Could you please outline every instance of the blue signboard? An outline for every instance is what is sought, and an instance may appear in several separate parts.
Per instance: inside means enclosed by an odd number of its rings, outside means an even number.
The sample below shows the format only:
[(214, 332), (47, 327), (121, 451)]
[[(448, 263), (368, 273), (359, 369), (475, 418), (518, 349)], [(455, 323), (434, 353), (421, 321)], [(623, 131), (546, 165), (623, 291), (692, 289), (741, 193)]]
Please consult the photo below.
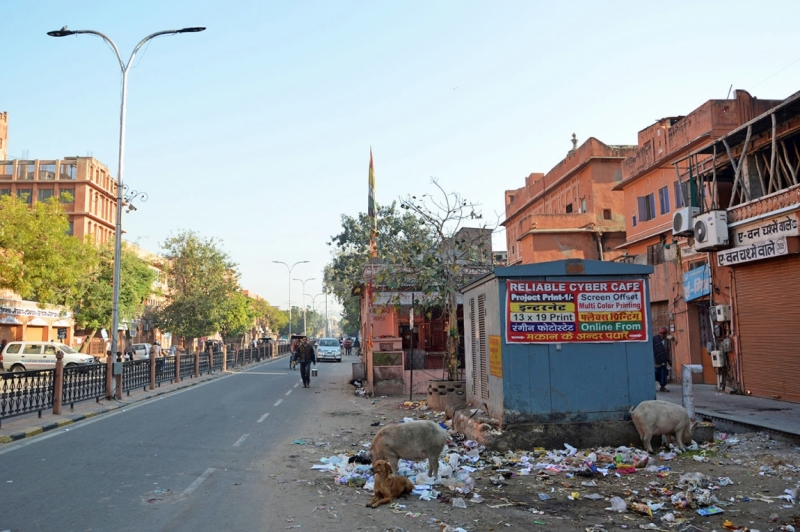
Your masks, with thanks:
[(684, 292), (684, 297), (685, 301), (690, 301), (709, 294), (710, 292), (710, 273), (708, 264), (691, 270), (683, 274)]

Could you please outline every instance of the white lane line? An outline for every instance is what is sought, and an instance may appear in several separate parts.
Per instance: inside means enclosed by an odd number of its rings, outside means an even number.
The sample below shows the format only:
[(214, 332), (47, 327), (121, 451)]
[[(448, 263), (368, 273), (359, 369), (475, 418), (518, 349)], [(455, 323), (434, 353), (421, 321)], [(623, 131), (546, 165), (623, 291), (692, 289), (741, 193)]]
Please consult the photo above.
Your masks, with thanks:
[(279, 399), (274, 405), (274, 406), (278, 406), (282, 401), (282, 399)]
[(299, 382), (295, 384), (294, 387), (295, 388), (297, 388), (299, 386)]
[(208, 468), (205, 472), (192, 483), (184, 492), (185, 495), (189, 495), (198, 488), (203, 481), (215, 471), (215, 468)]
[(285, 395), (288, 396), (290, 393), (291, 395), (292, 389), (288, 390), (290, 391), (287, 391)]
[(233, 445), (234, 447), (238, 447), (239, 446), (246, 440), (249, 435), (250, 434), (243, 434)]
[(289, 373), (283, 372), (264, 372), (246, 371), (242, 371), (240, 372), (230, 372), (231, 374), (236, 375), (286, 375)]
[(270, 415), (269, 413), (265, 413), (264, 415), (260, 417), (257, 421), (257, 423), (261, 423), (262, 422)]

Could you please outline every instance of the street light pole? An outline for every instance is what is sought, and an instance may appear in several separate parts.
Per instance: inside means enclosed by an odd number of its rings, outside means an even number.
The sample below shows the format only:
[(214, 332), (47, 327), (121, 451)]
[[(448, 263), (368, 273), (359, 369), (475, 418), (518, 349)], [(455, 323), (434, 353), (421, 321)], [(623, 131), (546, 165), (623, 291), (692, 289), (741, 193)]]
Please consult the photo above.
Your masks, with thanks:
[(118, 153), (117, 191), (115, 249), (113, 281), (112, 328), (112, 343), (111, 350), (112, 354), (116, 354), (118, 350), (120, 275), (122, 234), (122, 223), (124, 160), (126, 113), (127, 79), (129, 71), (136, 54), (143, 45), (155, 37), (185, 33), (191, 33), (204, 31), (206, 27), (190, 27), (181, 29), (160, 31), (150, 34), (139, 42), (134, 49), (127, 63), (123, 62), (122, 58), (116, 45), (111, 39), (102, 33), (92, 30), (68, 30), (65, 25), (61, 30), (46, 32), (51, 37), (63, 37), (71, 35), (88, 34), (99, 36), (110, 45), (118, 60), (122, 75), (122, 83), (120, 113), (120, 127)]
[(306, 296), (305, 289), (305, 282), (313, 280), (316, 278), (309, 278), (304, 280), (295, 278), (294, 280), (302, 283), (303, 289), (303, 321), (304, 335), (307, 335), (306, 324), (306, 317), (305, 294)]
[(307, 263), (310, 261), (300, 261), (295, 263), (290, 267), (286, 262), (280, 261), (271, 261), (274, 263), (282, 264), (287, 267), (289, 274), (289, 331), (288, 335), (291, 342), (292, 328), (292, 317), (291, 294), (291, 287), (292, 279), (291, 274), (295, 266), (299, 264)]

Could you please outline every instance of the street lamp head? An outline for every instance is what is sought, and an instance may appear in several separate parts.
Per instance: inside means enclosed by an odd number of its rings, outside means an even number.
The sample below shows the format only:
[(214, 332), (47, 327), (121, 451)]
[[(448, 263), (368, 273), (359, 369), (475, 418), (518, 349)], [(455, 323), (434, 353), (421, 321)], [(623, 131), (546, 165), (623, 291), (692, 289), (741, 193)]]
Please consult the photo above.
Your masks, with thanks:
[(77, 32), (70, 30), (68, 30), (67, 26), (65, 26), (61, 28), (63, 29), (47, 32), (47, 36), (48, 35), (52, 37), (62, 37), (72, 35), (77, 33)]
[(200, 32), (204, 31), (207, 27), (187, 27), (189, 28), (184, 28), (176, 31), (176, 33), (185, 33)]

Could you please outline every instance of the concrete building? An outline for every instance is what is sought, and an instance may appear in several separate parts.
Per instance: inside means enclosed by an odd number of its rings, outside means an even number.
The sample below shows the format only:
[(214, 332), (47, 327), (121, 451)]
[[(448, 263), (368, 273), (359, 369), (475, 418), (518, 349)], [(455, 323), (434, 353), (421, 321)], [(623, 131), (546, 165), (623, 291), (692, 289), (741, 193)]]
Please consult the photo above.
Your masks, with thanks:
[(8, 128), (8, 112), (0, 112), (0, 160), (7, 160), (7, 150)]
[(505, 191), (506, 218), (502, 225), (506, 227), (508, 265), (526, 264), (574, 258), (600, 260), (611, 260), (622, 253), (616, 248), (625, 241), (625, 224), (622, 213), (622, 197), (611, 192), (613, 187), (622, 180), (620, 167), (623, 160), (635, 152), (636, 146), (607, 145), (591, 137), (579, 147), (573, 134), (573, 147), (564, 159), (546, 174), (529, 174), (523, 188)]
[[(690, 153), (677, 163), (679, 167), (688, 169), (683, 178), (707, 193), (701, 195), (698, 206), (702, 214), (694, 220), (703, 222), (710, 218), (719, 226), (707, 233), (712, 252), (692, 255), (691, 262), (706, 264), (709, 289), (701, 307), (712, 309), (707, 341), (721, 367), (715, 368), (719, 386), (762, 397), (800, 402), (800, 367), (797, 363), (800, 341), (799, 319), (791, 303), (800, 299), (800, 175), (800, 93), (796, 93), (784, 101), (713, 141)], [(694, 248), (703, 245), (701, 233), (694, 229)], [(723, 242), (717, 245), (711, 240), (718, 236)]]
[(69, 157), (59, 160), (7, 160), (4, 156), (0, 163), (0, 195), (15, 195), (26, 200), (29, 204), (55, 197), (60, 198), (68, 215), (72, 234), (78, 238), (91, 238), (95, 243), (102, 244), (113, 240), (115, 233), (117, 182), (111, 175), (107, 167), (92, 157)]
[[(713, 340), (709, 312), (709, 283), (702, 269), (708, 266), (707, 252), (696, 252), (689, 237), (673, 237), (673, 219), (675, 212), (688, 206), (699, 206), (708, 193), (708, 188), (690, 184), (683, 175), (688, 169), (674, 166), (691, 153), (778, 104), (781, 100), (758, 100), (745, 91), (737, 90), (733, 99), (708, 101), (687, 115), (662, 118), (638, 133), (638, 150), (622, 163), (622, 180), (613, 189), (622, 192), (626, 239), (619, 249), (624, 252), (620, 260), (654, 266), (654, 272), (649, 283), (653, 332), (667, 326), (672, 338), (673, 378), (677, 376), (682, 364), (702, 364), (705, 372), (697, 379), (707, 383), (717, 383), (707, 346)], [(686, 298), (684, 289), (684, 275), (697, 276), (701, 287)], [(727, 293), (731, 289), (728, 279), (719, 279), (713, 290)], [(718, 195), (730, 198), (731, 184), (718, 182)]]

